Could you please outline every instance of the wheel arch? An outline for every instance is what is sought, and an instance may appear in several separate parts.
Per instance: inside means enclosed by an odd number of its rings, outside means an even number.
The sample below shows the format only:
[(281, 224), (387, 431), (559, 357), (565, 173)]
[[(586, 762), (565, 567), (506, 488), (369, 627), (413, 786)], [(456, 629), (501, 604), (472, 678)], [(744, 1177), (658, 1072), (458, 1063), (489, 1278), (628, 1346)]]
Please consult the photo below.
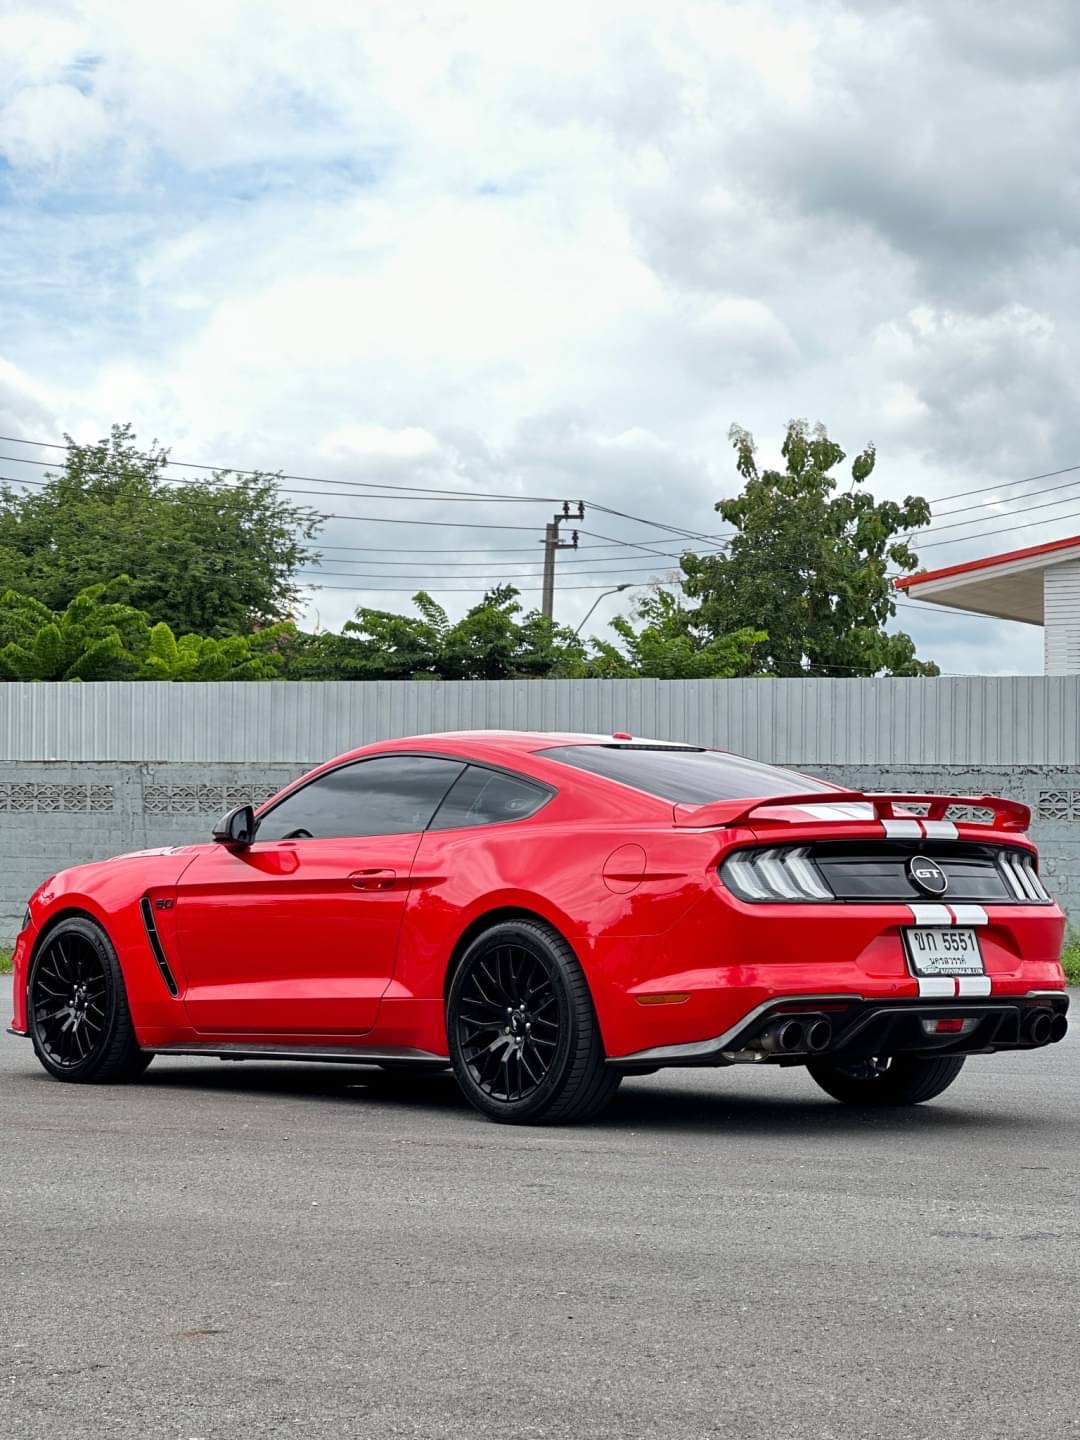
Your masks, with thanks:
[(63, 922), (72, 919), (82, 919), (95, 925), (111, 940), (108, 929), (102, 917), (90, 909), (78, 904), (64, 904), (51, 913), (41, 926), (34, 938), (27, 964), (26, 983), (28, 984), (31, 970), (38, 954), (52, 932)]
[(445, 971), (443, 983), (443, 1004), (447, 1002), (456, 970), (468, 948), (477, 937), (497, 924), (517, 920), (538, 924), (556, 932), (565, 943), (571, 947), (579, 963), (582, 964), (581, 955), (571, 936), (544, 914), (520, 904), (507, 904), (490, 909), (473, 918), (460, 934), (451, 951)]
[(33, 938), (33, 943), (26, 961), (25, 976), (20, 976), (25, 996), (36, 958), (58, 926), (69, 920), (81, 920), (96, 927), (113, 951), (123, 977), (127, 1001), (136, 1031), (140, 1033), (148, 1026), (187, 1022), (181, 1000), (169, 993), (150, 946), (137, 900), (119, 907), (107, 909), (97, 903), (92, 895), (73, 891), (57, 897)]

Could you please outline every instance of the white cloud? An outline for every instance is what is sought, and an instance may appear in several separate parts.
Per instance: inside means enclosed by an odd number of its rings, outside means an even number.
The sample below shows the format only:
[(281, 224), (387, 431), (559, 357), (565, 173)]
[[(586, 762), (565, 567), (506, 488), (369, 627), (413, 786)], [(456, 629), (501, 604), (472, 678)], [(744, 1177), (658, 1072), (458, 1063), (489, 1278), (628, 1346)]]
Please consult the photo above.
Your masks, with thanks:
[(65, 165), (95, 149), (107, 137), (109, 126), (103, 106), (96, 98), (85, 95), (72, 85), (60, 83), (48, 83), (21, 88), (0, 110), (0, 149), (14, 166)]

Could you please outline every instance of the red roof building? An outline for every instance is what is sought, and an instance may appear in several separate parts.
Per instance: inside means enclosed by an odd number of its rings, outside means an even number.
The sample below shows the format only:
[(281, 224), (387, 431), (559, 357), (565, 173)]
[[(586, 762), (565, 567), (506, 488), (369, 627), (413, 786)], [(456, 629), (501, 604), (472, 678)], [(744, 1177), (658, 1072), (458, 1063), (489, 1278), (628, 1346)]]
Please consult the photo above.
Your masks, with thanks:
[(906, 577), (896, 581), (897, 588), (906, 592), (908, 598), (951, 608), (1044, 627), (1045, 674), (1080, 674), (1080, 535)]

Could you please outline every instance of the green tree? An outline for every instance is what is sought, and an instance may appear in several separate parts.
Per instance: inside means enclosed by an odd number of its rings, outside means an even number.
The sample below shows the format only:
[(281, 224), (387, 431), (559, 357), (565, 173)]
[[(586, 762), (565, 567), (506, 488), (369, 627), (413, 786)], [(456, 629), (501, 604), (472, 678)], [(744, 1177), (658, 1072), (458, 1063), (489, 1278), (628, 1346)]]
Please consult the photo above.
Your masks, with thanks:
[(890, 572), (916, 570), (918, 556), (902, 536), (928, 523), (931, 508), (923, 498), (909, 497), (902, 503), (876, 500), (865, 487), (876, 465), (872, 445), (853, 459), (850, 483), (838, 492), (837, 470), (846, 453), (818, 426), (790, 421), (781, 451), (786, 468), (758, 470), (753, 436), (735, 425), (730, 433), (745, 486), (738, 497), (719, 501), (715, 508), (736, 531), (724, 555), (682, 557), (685, 596), (697, 603), (693, 622), (699, 635), (719, 638), (750, 630), (767, 632), (768, 638), (754, 647), (759, 672), (777, 676), (822, 675), (937, 675), (937, 665), (917, 660), (910, 636), (883, 628), (896, 615)]
[(0, 678), (11, 680), (103, 680), (136, 678), (139, 670), (138, 650), (149, 632), (145, 615), (123, 602), (126, 584), (121, 580), (109, 585), (95, 585), (74, 598), (62, 613), (54, 613), (38, 600), (10, 589), (0, 596)]
[(424, 591), (413, 597), (418, 614), (409, 616), (367, 608), (358, 608), (355, 618), (345, 624), (342, 637), (326, 637), (320, 653), (335, 660), (344, 672), (341, 678), (384, 678), (496, 679), (541, 677), (566, 662), (577, 669), (584, 663), (584, 648), (570, 630), (553, 625), (536, 611), (523, 614), (515, 587), (499, 586), (490, 591), (459, 620), (451, 622), (445, 610)]
[(220, 639), (189, 634), (176, 638), (167, 623), (160, 622), (150, 629), (146, 654), (142, 661), (140, 678), (174, 681), (260, 680), (279, 678), (284, 660), (265, 646), (267, 631), (256, 637), (234, 635)]
[(255, 636), (233, 636), (219, 639), (188, 634), (177, 639), (164, 621), (152, 626), (147, 614), (126, 602), (132, 585), (126, 576), (112, 582), (89, 587), (76, 596), (62, 612), (55, 612), (31, 596), (9, 589), (0, 596), (0, 680), (21, 681), (124, 680), (257, 680), (278, 678), (285, 664), (279, 642), (288, 625), (266, 630)]
[(186, 471), (180, 484), (164, 480), (169, 454), (154, 443), (146, 452), (138, 449), (130, 426), (114, 426), (108, 439), (84, 447), (70, 440), (62, 467), (33, 495), (0, 486), (0, 571), (6, 585), (33, 595), (52, 611), (63, 611), (79, 592), (120, 575), (130, 575), (130, 602), (177, 632), (221, 636), (244, 633), (286, 618), (297, 599), (296, 571), (311, 554), (306, 545), (322, 521), (311, 509), (289, 505), (279, 495), (277, 478), (267, 474), (195, 476)]
[(766, 631), (748, 628), (714, 637), (701, 623), (699, 611), (686, 607), (670, 591), (655, 589), (637, 602), (634, 617), (641, 625), (636, 630), (633, 619), (620, 615), (610, 622), (622, 645), (594, 639), (586, 673), (603, 678), (643, 677), (664, 679), (721, 678), (757, 673), (756, 652), (768, 641)]

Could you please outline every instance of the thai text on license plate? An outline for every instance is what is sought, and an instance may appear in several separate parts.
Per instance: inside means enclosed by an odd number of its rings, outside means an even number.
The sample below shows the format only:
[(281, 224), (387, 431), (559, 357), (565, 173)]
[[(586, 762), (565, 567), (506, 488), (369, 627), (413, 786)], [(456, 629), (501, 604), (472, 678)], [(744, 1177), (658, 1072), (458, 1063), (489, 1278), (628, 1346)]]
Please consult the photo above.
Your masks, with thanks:
[(919, 927), (904, 930), (903, 937), (913, 972), (916, 976), (949, 976), (980, 975), (985, 972), (977, 934), (974, 929), (955, 927), (946, 928)]

